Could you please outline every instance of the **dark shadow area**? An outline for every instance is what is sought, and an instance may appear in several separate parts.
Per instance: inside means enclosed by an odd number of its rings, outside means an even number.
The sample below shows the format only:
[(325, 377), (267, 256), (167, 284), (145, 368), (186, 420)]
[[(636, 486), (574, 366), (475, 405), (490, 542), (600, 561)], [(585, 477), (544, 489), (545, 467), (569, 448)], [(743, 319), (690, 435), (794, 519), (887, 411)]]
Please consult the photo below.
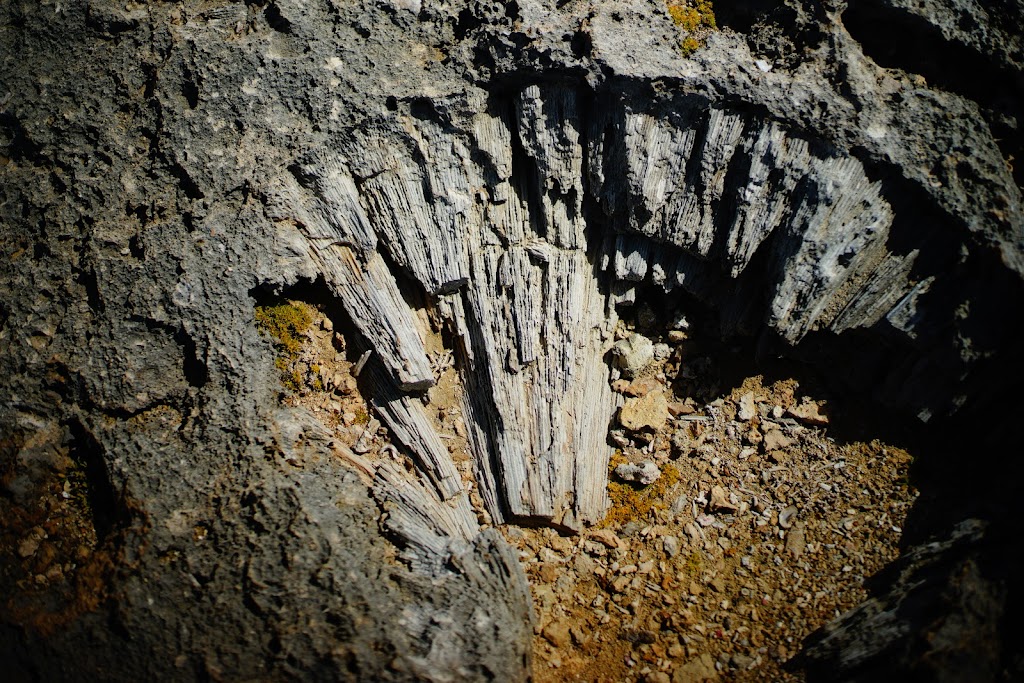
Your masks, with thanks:
[(738, 2), (716, 3), (714, 7), (715, 15), (719, 25), (730, 28), (740, 33), (749, 33), (755, 24), (768, 20), (774, 20), (780, 22), (792, 23), (795, 13), (783, 0), (754, 0), (750, 2)]
[[(743, 34), (753, 53), (790, 66), (797, 64), (803, 57), (804, 51), (819, 45), (826, 37), (818, 22), (811, 20), (782, 0), (756, 0), (752, 2), (715, 3), (714, 10), (719, 26)], [(824, 14), (824, 8), (817, 3), (803, 3), (802, 12), (811, 11), (817, 14)]]
[[(614, 269), (601, 261), (614, 258), (617, 241), (635, 218), (642, 223), (650, 217), (633, 216), (624, 178), (604, 180), (613, 187), (599, 198), (586, 172), (582, 181), (591, 273), (606, 296), (635, 288), (635, 304), (620, 304), (619, 314), (641, 333), (659, 341), (682, 312), (693, 331), (675, 348), (682, 370), (668, 380), (676, 395), (692, 397), (699, 405), (714, 402), (757, 374), (765, 384), (795, 380), (800, 397), (827, 401), (829, 420), (826, 435), (838, 444), (882, 443), (904, 450), (916, 458), (907, 484), (921, 492), (902, 527), (901, 548), (905, 555), (866, 583), (876, 600), (899, 599), (905, 577), (921, 576), (924, 583), (913, 583), (913, 602), (928, 608), (906, 610), (905, 640), (894, 639), (889, 650), (878, 652), (873, 674), (885, 671), (884, 655), (902, 649), (924, 662), (930, 643), (916, 640), (919, 631), (943, 618), (955, 619), (956, 599), (945, 599), (944, 585), (969, 562), (1006, 607), (1021, 604), (1020, 592), (1010, 580), (1020, 573), (1019, 523), (1015, 521), (1014, 501), (1020, 500), (1022, 460), (1013, 456), (1014, 418), (1024, 404), (1018, 395), (1024, 364), (1015, 352), (1012, 331), (1023, 323), (1021, 284), (1000, 267), (994, 254), (963, 248), (948, 220), (924, 208), (929, 203), (918, 194), (903, 193), (898, 180), (887, 176), (886, 169), (868, 169), (869, 180), (881, 180), (896, 217), (886, 246), (895, 255), (921, 250), (907, 286), (935, 277), (935, 285), (921, 293), (913, 324), (906, 331), (884, 317), (869, 327), (838, 333), (813, 331), (792, 347), (767, 327), (767, 309), (788, 257), (802, 246), (803, 234), (782, 220), (779, 227), (762, 242), (739, 278), (731, 278), (721, 262), (725, 247), (720, 237), (734, 211), (740, 180), (729, 180), (726, 192), (710, 206), (718, 238), (706, 261), (672, 245), (648, 241), (638, 250), (657, 255), (657, 265), (671, 264), (684, 278), (668, 293), (654, 281), (654, 255), (638, 282), (615, 282)], [(517, 199), (527, 206), (537, 238), (545, 238), (541, 224), (545, 191), (536, 160), (525, 146), (516, 125), (515, 90), (524, 84), (511, 80), (493, 92), (489, 107), (511, 126), (512, 187)], [(466, 391), (478, 405), (475, 415), (496, 442), (499, 418), (488, 373), (481, 367), (470, 367), (471, 356), (482, 357), (489, 347), (465, 297), (468, 335), (458, 340), (451, 329), (444, 331), (448, 348), (453, 348)], [(344, 353), (353, 364), (371, 349), (323, 280), (296, 285), (283, 293), (283, 298), (302, 300), (325, 312), (337, 334), (345, 337)], [(918, 546), (946, 537), (967, 519), (978, 519), (989, 525), (982, 536), (964, 541), (934, 562), (912, 566)], [(592, 116), (608, 102), (570, 78), (560, 83), (574, 91), (582, 149), (591, 150)], [(437, 303), (386, 251), (383, 255), (410, 308), (430, 310)], [(371, 356), (367, 374), (359, 377), (359, 392), (367, 398), (394, 399), (400, 394), (385, 382), (368, 380), (385, 371)], [(618, 134), (609, 134), (603, 149), (605, 166), (628, 169), (625, 143)], [(699, 153), (687, 161), (685, 183), (703, 190)], [(1008, 624), (999, 637), (1018, 626), (1016, 612), (986, 612), (985, 624), (993, 613)], [(813, 204), (818, 189), (801, 180), (792, 192)], [(414, 116), (435, 119), (438, 115), (427, 102), (413, 103)], [(827, 681), (836, 669), (829, 663), (807, 666)], [(689, 110), (674, 115), (689, 116), (695, 127), (707, 119), (707, 111)], [(747, 173), (740, 156), (733, 158), (727, 171), (740, 177)], [(484, 468), (500, 471), (493, 448)], [(743, 113), (752, 130), (761, 123), (756, 113)], [(693, 149), (700, 150), (709, 135), (697, 131)], [(996, 657), (1009, 658), (1014, 649), (1003, 642)], [(253, 292), (258, 302), (281, 301), (267, 293)], [(753, 15), (735, 14), (731, 21), (754, 21)], [(825, 142), (811, 141), (817, 155)]]
[(100, 544), (119, 526), (124, 516), (119, 496), (111, 483), (100, 445), (86, 427), (77, 421), (71, 421), (68, 426), (71, 438), (69, 445), (69, 454), (75, 466), (69, 478), (77, 495), (84, 495), (92, 520), (97, 540)]
[(174, 334), (174, 339), (182, 348), (183, 353), (182, 370), (187, 382), (195, 388), (201, 388), (207, 383), (209, 376), (208, 368), (204, 360), (199, 357), (198, 348), (193, 338), (182, 327)]

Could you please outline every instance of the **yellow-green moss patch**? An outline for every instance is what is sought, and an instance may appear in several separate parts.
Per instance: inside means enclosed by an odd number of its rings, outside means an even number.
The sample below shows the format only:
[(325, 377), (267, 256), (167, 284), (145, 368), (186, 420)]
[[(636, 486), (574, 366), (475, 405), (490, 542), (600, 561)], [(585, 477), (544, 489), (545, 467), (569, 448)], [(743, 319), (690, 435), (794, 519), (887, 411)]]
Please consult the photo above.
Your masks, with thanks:
[(711, 0), (690, 0), (683, 2), (668, 0), (667, 5), (668, 12), (674, 23), (686, 34), (681, 43), (681, 50), (684, 56), (688, 56), (704, 45), (704, 39), (708, 33), (717, 29), (717, 21)]
[(618, 465), (629, 461), (617, 450), (609, 462), (610, 468), (608, 488), (611, 506), (602, 524), (607, 527), (621, 525), (633, 520), (646, 520), (652, 510), (665, 509), (668, 505), (666, 498), (680, 480), (680, 476), (676, 467), (670, 463), (662, 466), (660, 477), (650, 485), (644, 486), (615, 480), (613, 472)]
[(303, 336), (311, 324), (313, 319), (312, 311), (308, 305), (296, 302), (290, 302), (273, 305), (255, 307), (255, 319), (258, 327), (273, 337), (278, 348), (290, 358), (296, 357), (301, 349)]
[(273, 305), (257, 306), (254, 312), (254, 317), (258, 328), (273, 338), (278, 357), (275, 361), (275, 367), (280, 371), (282, 384), (291, 391), (297, 391), (301, 388), (302, 376), (294, 366), (298, 359), (302, 347), (304, 336), (313, 321), (313, 311), (311, 307), (301, 302), (287, 302)]
[(717, 29), (717, 22), (712, 4), (709, 0), (696, 0), (690, 4), (682, 4), (668, 3), (668, 10), (675, 24), (684, 30), (692, 32), (701, 27)]

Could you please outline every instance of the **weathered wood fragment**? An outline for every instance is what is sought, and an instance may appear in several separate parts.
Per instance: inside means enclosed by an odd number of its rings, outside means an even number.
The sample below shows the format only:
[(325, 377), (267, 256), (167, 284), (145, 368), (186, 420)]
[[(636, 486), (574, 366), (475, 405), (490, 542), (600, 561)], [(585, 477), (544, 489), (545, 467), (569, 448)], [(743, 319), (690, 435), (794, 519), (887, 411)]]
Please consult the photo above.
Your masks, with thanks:
[(583, 154), (576, 91), (563, 85), (554, 84), (544, 86), (532, 85), (524, 89), (514, 101), (519, 143), (527, 156), (535, 166), (532, 209), (539, 234), (553, 244), (563, 248), (580, 249), (585, 247), (584, 221), (582, 216), (583, 184), (582, 166)]
[(462, 482), (448, 449), (438, 435), (420, 400), (403, 393), (380, 364), (370, 362), (365, 371), (370, 387), (371, 403), (394, 437), (409, 450), (419, 468), (433, 484), (442, 500), (447, 500), (462, 493)]
[(855, 293), (842, 291), (842, 285), (857, 271), (870, 272), (886, 253), (884, 246), (893, 217), (891, 208), (880, 195), (880, 184), (869, 181), (860, 163), (851, 157), (825, 159), (815, 163), (802, 188), (800, 202), (776, 249), (776, 285), (767, 320), (788, 342), (797, 343), (813, 326), (830, 305), (840, 310)]
[(334, 215), (331, 220), (316, 220), (321, 214), (304, 211), (305, 207), (316, 203), (310, 192), (302, 191), (290, 173), (281, 178), (274, 189), (276, 197), (275, 210), (277, 218), (298, 220), (302, 215), (310, 222), (299, 225), (306, 239), (310, 256), (328, 285), (338, 298), (356, 326), (381, 358), (388, 370), (402, 388), (411, 390), (429, 387), (434, 383), (433, 373), (409, 306), (405, 302), (392, 273), (376, 249), (360, 253), (359, 247), (352, 247), (348, 238), (358, 233), (356, 229), (347, 228), (342, 216)]
[(889, 254), (882, 260), (871, 274), (864, 285), (829, 325), (830, 330), (839, 333), (855, 328), (866, 328), (875, 324), (894, 308), (905, 294), (911, 289), (910, 274), (919, 252), (915, 250), (905, 256)]
[(754, 129), (754, 133), (746, 139), (740, 153), (748, 160), (746, 178), (739, 181), (735, 197), (735, 212), (728, 228), (725, 257), (729, 264), (731, 277), (737, 277), (745, 268), (762, 242), (789, 217), (792, 210), (791, 201), (797, 184), (806, 173), (810, 162), (809, 147), (804, 139), (788, 137), (781, 127), (772, 121)]
[(433, 385), (435, 380), (411, 310), (405, 302), (391, 272), (381, 256), (374, 251), (366, 263), (360, 263), (350, 248), (335, 244), (321, 250), (313, 244), (314, 258), (318, 263), (327, 283), (337, 295), (356, 326), (373, 347), (400, 386), (406, 390), (420, 390)]
[(675, 219), (674, 242), (691, 248), (698, 254), (705, 257), (709, 256), (715, 240), (716, 218), (724, 191), (726, 175), (744, 128), (743, 117), (718, 109), (712, 109), (705, 125), (699, 151), (694, 153), (697, 166), (689, 182), (684, 187), (685, 195)]
[(461, 552), (478, 533), (478, 526), (467, 496), (461, 495), (448, 501), (442, 501), (432, 488), (426, 487), (397, 464), (386, 461), (377, 467), (374, 483), (374, 495), (385, 503), (384, 526), (403, 540), (402, 557), (413, 567), (429, 574), (439, 572), (453, 552)]
[(356, 168), (361, 178), (360, 191), (365, 210), (397, 265), (405, 269), (430, 293), (449, 292), (464, 283), (468, 276), (467, 248), (480, 221), (471, 183), (466, 173), (469, 152), (457, 136), (447, 135), (429, 121), (406, 121), (403, 127), (407, 145), (401, 146), (390, 140), (360, 138), (360, 146), (366, 149)]
[(362, 253), (370, 253), (376, 249), (377, 237), (359, 202), (359, 193), (347, 167), (338, 155), (329, 151), (315, 150), (306, 154), (291, 170), (298, 184), (308, 190), (300, 197), (298, 187), (287, 178), (283, 178), (283, 187), (290, 197), (289, 206), (296, 212), (295, 219), (308, 228), (307, 238), (321, 246), (337, 241), (348, 244)]
[(625, 115), (624, 143), (628, 162), (628, 186), (634, 195), (629, 208), (629, 229), (665, 242), (675, 243), (673, 228), (668, 225), (669, 216), (681, 212), (687, 169), (697, 137), (696, 126), (686, 125), (680, 128), (677, 122), (665, 116), (638, 113)]
[(460, 331), (468, 342), (463, 363), (467, 393), (465, 411), (472, 418), (471, 440), (477, 453), (490, 456), (477, 458), (482, 495), (494, 519), (541, 518), (571, 528), (599, 520), (606, 506), (605, 477), (610, 448), (603, 442), (612, 408), (607, 366), (603, 360), (604, 297), (600, 293), (583, 252), (558, 249), (537, 239), (528, 247), (513, 247), (506, 251), (486, 250), (474, 261), (474, 283), (466, 292), (459, 317)]

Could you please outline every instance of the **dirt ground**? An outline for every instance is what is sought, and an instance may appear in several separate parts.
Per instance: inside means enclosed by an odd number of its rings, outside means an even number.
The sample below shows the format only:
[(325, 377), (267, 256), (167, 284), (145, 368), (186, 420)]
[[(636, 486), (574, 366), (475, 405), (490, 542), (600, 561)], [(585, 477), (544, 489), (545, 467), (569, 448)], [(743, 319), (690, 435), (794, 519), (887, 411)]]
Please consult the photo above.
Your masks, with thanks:
[[(534, 666), (536, 681), (600, 681), (801, 680), (784, 667), (808, 634), (865, 598), (864, 581), (896, 557), (904, 519), (918, 493), (908, 484), (909, 452), (877, 440), (838, 440), (831, 435), (830, 403), (792, 377), (745, 376), (727, 363), (728, 351), (711, 351), (683, 328), (650, 333), (657, 354), (630, 378), (618, 377), (612, 384), (624, 401), (608, 437), (616, 449), (610, 464), (609, 491), (612, 505), (603, 523), (576, 536), (547, 528), (501, 527), (506, 539), (518, 550), (531, 585), (535, 610)], [(310, 306), (311, 320), (301, 351), (283, 371), (285, 379), (299, 377), (300, 390), (282, 392), (284, 402), (309, 407), (360, 457), (404, 459), (361, 395), (358, 386), (359, 355), (325, 315)], [(472, 483), (472, 468), (460, 408), (462, 391), (450, 352), (435, 334), (428, 345), (440, 381), (423, 398), (453, 455), (482, 521), (489, 521)], [(624, 480), (622, 465), (645, 465), (651, 483)], [(629, 337), (633, 326), (622, 325), (617, 336)]]
[[(760, 377), (751, 377), (725, 395), (644, 435), (648, 445), (627, 445), (613, 461), (656, 462), (662, 476), (648, 487), (620, 482), (613, 471), (610, 486), (614, 503), (603, 525), (576, 538), (561, 536), (549, 529), (505, 528), (506, 537), (518, 548), (532, 586), (537, 617), (534, 648), (537, 681), (599, 681), (800, 680), (782, 667), (808, 634), (864, 599), (863, 581), (896, 557), (903, 520), (916, 495), (905, 481), (911, 458), (905, 451), (876, 441), (839, 444), (828, 436), (828, 427), (788, 416), (816, 412), (796, 403), (796, 382), (783, 381), (764, 386)], [(750, 420), (736, 419), (739, 407), (752, 401), (756, 412)]]

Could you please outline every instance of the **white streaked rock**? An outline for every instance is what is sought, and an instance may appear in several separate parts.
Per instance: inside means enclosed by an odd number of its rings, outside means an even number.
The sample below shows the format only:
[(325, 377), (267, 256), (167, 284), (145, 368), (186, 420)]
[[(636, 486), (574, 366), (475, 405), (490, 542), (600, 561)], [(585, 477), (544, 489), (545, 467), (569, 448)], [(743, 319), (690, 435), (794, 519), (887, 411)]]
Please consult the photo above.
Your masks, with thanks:
[(804, 181), (800, 202), (785, 232), (778, 254), (775, 291), (769, 307), (768, 324), (773, 327), (789, 342), (796, 343), (815, 326), (820, 316), (831, 306), (840, 311), (855, 293), (841, 288), (855, 272), (872, 270), (885, 254), (885, 242), (893, 217), (892, 209), (879, 194), (880, 184), (869, 181), (860, 163), (851, 156), (820, 160)]

